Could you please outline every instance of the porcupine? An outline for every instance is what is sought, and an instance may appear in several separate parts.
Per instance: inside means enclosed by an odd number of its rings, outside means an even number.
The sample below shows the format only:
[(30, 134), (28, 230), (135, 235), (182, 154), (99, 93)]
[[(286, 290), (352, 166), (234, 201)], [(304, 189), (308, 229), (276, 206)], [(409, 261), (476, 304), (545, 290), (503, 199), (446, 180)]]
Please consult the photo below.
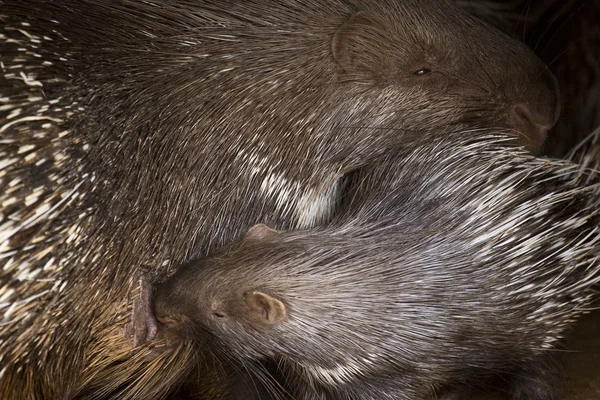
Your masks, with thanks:
[(192, 355), (183, 348), (179, 361), (160, 358), (148, 364), (144, 348), (135, 348), (122, 334), (134, 335), (134, 345), (153, 333), (126, 328), (126, 320), (136, 326), (135, 308), (144, 314), (147, 280), (159, 280), (174, 266), (233, 240), (259, 221), (281, 229), (309, 227), (325, 222), (335, 213), (345, 174), (400, 148), (397, 132), (418, 130), (423, 133), (451, 124), (513, 127), (530, 148), (537, 148), (558, 114), (556, 83), (540, 61), (519, 44), (466, 15), (451, 2), (328, 1), (315, 8), (305, 2), (247, 1), (98, 2), (89, 0), (39, 1), (33, 5), (14, 0), (0, 0), (0, 256), (4, 265), (0, 274), (0, 395), (13, 399), (60, 398), (158, 398), (177, 385)]
[(400, 151), (387, 168), (376, 167), (368, 172), (378, 176), (373, 181), (357, 175), (355, 184), (373, 188), (367, 199), (350, 198), (347, 213), (327, 226), (302, 231), (278, 232), (258, 224), (241, 240), (206, 258), (189, 262), (157, 289), (155, 303), (160, 335), (175, 344), (180, 340), (194, 340), (224, 358), (234, 358), (254, 371), (257, 360), (272, 359), (287, 373), (291, 399), (389, 399), (423, 400), (460, 390), (460, 385), (475, 386), (495, 377), (508, 383), (504, 388), (512, 400), (557, 400), (560, 365), (557, 354), (566, 331), (593, 299), (591, 287), (600, 280), (598, 175), (569, 162), (540, 159), (506, 146), (500, 134), (496, 139), (474, 140), (470, 133), (417, 140)]

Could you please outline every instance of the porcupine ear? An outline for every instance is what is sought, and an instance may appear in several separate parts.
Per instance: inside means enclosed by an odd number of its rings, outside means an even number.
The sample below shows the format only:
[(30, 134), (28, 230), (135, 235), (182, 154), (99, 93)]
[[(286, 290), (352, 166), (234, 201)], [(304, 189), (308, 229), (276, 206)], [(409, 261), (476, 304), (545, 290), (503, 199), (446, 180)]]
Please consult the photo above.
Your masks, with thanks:
[(354, 14), (339, 28), (333, 36), (331, 44), (332, 55), (338, 66), (339, 73), (343, 75), (352, 75), (360, 77), (383, 78), (392, 73), (392, 63), (389, 57), (389, 51), (385, 51), (385, 44), (390, 42), (384, 28), (385, 24), (382, 17), (375, 13), (362, 11)]
[(278, 234), (280, 232), (272, 228), (271, 228), (264, 224), (256, 224), (249, 229), (244, 235), (243, 240), (259, 240), (269, 236)]
[(250, 308), (252, 313), (252, 317), (257, 321), (265, 325), (274, 325), (282, 321), (286, 318), (287, 314), (285, 305), (281, 301), (262, 292), (255, 291), (253, 292), (247, 292), (243, 294), (246, 302)]

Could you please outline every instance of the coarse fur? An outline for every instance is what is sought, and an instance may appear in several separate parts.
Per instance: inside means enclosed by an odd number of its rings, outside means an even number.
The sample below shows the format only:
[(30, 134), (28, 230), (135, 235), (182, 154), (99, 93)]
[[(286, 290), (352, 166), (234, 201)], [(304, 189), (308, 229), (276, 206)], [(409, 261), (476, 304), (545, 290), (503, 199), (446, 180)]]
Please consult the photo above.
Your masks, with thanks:
[(128, 329), (142, 293), (138, 277), (147, 271), (150, 280), (161, 280), (171, 268), (231, 241), (260, 221), (280, 229), (307, 228), (329, 221), (334, 214), (343, 189), (343, 176), (401, 148), (404, 135), (422, 135), (448, 125), (508, 126), (535, 149), (558, 114), (554, 78), (544, 72), (544, 65), (523, 46), (469, 16), (449, 1), (172, 1), (94, 1), (90, 0), (36, 1), (35, 6), (19, 0), (0, 0), (0, 349), (0, 397), (13, 399), (66, 398), (159, 398), (178, 384), (195, 356), (183, 345), (177, 356), (147, 360), (145, 347), (136, 347), (139, 335)]
[(183, 266), (156, 291), (155, 307), (160, 334), (175, 345), (178, 339), (195, 340), (224, 359), (234, 358), (248, 362), (269, 359), (279, 364), (287, 374), (292, 399), (429, 399), (446, 390), (460, 390), (460, 385), (475, 386), (497, 376), (506, 382), (510, 400), (558, 400), (560, 364), (557, 354), (564, 334), (592, 300), (592, 286), (600, 280), (599, 247), (600, 238), (599, 181), (595, 173), (568, 162), (539, 159), (507, 146), (501, 136), (474, 141), (469, 132), (411, 142), (383, 168), (379, 166), (352, 181), (359, 186), (366, 184), (370, 190), (348, 201), (346, 213), (327, 226), (304, 231), (278, 232), (261, 225), (252, 228), (242, 240), (210, 256)]

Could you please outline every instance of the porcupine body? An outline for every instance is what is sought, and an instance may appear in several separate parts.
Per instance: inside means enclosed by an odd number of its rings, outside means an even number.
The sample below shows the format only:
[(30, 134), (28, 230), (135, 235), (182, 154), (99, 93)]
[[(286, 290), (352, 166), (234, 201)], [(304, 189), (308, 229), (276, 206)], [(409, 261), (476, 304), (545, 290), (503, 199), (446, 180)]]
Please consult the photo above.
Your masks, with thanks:
[[(554, 78), (544, 72), (543, 64), (519, 45), (440, 1), (423, 6), (423, 2), (357, 2), (333, 1), (319, 9), (276, 2), (229, 2), (225, 2), (41, 1), (32, 6), (21, 1), (0, 0), (0, 206), (0, 314), (0, 395), (13, 399), (64, 398), (156, 398), (168, 392), (186, 372), (190, 352), (147, 362), (144, 349), (134, 348), (144, 335), (129, 330), (146, 289), (140, 277), (147, 269), (154, 281), (174, 266), (238, 237), (250, 226), (261, 221), (282, 228), (309, 227), (330, 219), (346, 172), (376, 160), (401, 145), (395, 129), (423, 133), (442, 126), (474, 123), (515, 128), (535, 149), (558, 115)], [(477, 38), (485, 44), (486, 58), (477, 59)], [(412, 38), (414, 49), (396, 45)], [(493, 59), (508, 61), (503, 71)], [(373, 34), (382, 41), (364, 42)]]

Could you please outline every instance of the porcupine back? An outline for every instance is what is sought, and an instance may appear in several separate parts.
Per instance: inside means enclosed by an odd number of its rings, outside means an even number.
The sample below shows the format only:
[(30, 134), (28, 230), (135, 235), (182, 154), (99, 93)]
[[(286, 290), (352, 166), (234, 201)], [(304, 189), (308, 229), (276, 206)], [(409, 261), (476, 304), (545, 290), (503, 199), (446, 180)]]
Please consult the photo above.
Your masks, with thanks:
[[(52, 354), (53, 346), (57, 341), (58, 323), (66, 321), (73, 308), (66, 300), (62, 306), (47, 314), (43, 311), (67, 288), (78, 284), (68, 279), (71, 267), (79, 262), (71, 257), (85, 258), (86, 254), (67, 250), (78, 246), (89, 220), (89, 211), (84, 206), (86, 190), (90, 195), (92, 176), (81, 171), (80, 159), (85, 143), (79, 138), (74, 138), (69, 128), (68, 119), (79, 110), (78, 98), (61, 90), (71, 78), (66, 54), (60, 50), (63, 39), (59, 35), (45, 36), (30, 33), (30, 24), (25, 20), (14, 23), (0, 13), (2, 50), (0, 54), (1, 70), (0, 81), (0, 253), (2, 268), (0, 272), (0, 310), (2, 317), (0, 334), (0, 394), (8, 399), (12, 393), (34, 393), (45, 385), (35, 377), (48, 373), (46, 380), (53, 376), (60, 382), (63, 372), (68, 373), (69, 354)], [(27, 370), (30, 363), (35, 367), (51, 357), (59, 357), (59, 363), (65, 369), (42, 371)], [(13, 361), (28, 371), (15, 376)], [(59, 398), (59, 393), (45, 393), (50, 398)]]
[[(132, 301), (121, 293), (135, 295), (132, 269), (108, 268), (106, 261), (125, 250), (117, 243), (111, 243), (102, 226), (103, 208), (98, 206), (97, 198), (106, 192), (119, 198), (118, 190), (107, 192), (108, 182), (99, 182), (97, 174), (85, 161), (97, 137), (82, 134), (75, 121), (84, 121), (87, 110), (81, 99), (89, 94), (77, 86), (78, 65), (71, 60), (71, 42), (59, 32), (61, 24), (50, 17), (45, 21), (10, 18), (0, 9), (0, 244), (0, 397), (14, 399), (62, 398), (76, 393), (90, 381), (103, 378), (97, 374), (110, 370), (110, 364), (123, 360), (123, 373), (113, 376), (94, 397), (99, 397), (114, 390), (132, 377), (127, 375), (129, 350), (123, 330)], [(84, 368), (83, 362), (103, 352), (107, 344), (112, 352), (96, 359), (96, 364)], [(110, 337), (117, 326), (123, 340)], [(170, 376), (168, 367), (164, 377), (168, 388)], [(105, 335), (99, 340), (92, 335), (104, 331)], [(32, 24), (48, 24), (41, 30)], [(147, 385), (147, 393), (151, 394), (153, 386)], [(104, 198), (109, 203), (115, 199)]]

